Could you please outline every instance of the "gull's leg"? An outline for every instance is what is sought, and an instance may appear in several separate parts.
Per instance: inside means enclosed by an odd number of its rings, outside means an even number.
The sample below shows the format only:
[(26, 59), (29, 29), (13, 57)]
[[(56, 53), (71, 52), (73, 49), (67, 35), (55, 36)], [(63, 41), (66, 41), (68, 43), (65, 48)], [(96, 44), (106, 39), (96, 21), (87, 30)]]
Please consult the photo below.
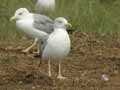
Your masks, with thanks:
[[(42, 44), (41, 46), (41, 41), (38, 41), (37, 48), (37, 52), (33, 53), (35, 54), (34, 57), (39, 58), (41, 58), (42, 53), (41, 52)], [(40, 61), (41, 61), (41, 60), (40, 59)]]
[(23, 53), (27, 53), (37, 44), (38, 40), (38, 38), (35, 38), (33, 44), (24, 50), (22, 50)]
[(60, 79), (64, 80), (66, 78), (62, 76), (61, 71), (61, 60), (59, 60), (58, 73), (58, 74), (57, 78)]
[(39, 40), (37, 40), (37, 45), (36, 43), (37, 47), (37, 51), (33, 54), (36, 54), (36, 56), (41, 54), (41, 41)]
[(50, 62), (51, 60), (49, 58), (48, 63), (48, 76), (51, 77), (52, 76), (51, 71), (51, 63)]
[(41, 45), (37, 44), (37, 54), (40, 54), (40, 46)]

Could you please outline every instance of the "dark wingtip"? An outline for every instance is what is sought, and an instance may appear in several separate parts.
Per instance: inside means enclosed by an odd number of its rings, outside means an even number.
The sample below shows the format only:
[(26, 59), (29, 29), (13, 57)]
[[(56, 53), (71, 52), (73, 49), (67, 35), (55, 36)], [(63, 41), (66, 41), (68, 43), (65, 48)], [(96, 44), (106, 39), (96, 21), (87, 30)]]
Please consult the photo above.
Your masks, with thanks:
[(73, 32), (79, 31), (77, 30), (71, 29), (67, 29), (67, 31), (69, 34), (73, 34)]

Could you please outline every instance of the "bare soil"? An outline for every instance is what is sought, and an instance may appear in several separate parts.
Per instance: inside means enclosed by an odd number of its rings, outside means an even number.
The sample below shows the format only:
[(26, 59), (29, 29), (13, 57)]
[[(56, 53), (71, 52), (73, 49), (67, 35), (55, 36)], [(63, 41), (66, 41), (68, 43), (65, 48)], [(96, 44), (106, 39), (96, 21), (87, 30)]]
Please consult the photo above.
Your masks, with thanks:
[(53, 60), (52, 63), (52, 77), (48, 77), (47, 74), (47, 61), (43, 60), (40, 66), (38, 66), (39, 64), (40, 58), (35, 58), (33, 52), (35, 52), (36, 48), (32, 50), (30, 54), (24, 54), (20, 52), (23, 49), (31, 44), (31, 40), (24, 38), (17, 40), (18, 39), (12, 40), (1, 40), (0, 43), (0, 90), (120, 90), (120, 39), (117, 35), (105, 34), (96, 33), (92, 33), (74, 32), (75, 33), (71, 34), (72, 46), (70, 55), (65, 59), (62, 62), (62, 74), (66, 77), (68, 77), (64, 80), (59, 80), (55, 77), (57, 77), (58, 69), (57, 70), (58, 66), (57, 60)]

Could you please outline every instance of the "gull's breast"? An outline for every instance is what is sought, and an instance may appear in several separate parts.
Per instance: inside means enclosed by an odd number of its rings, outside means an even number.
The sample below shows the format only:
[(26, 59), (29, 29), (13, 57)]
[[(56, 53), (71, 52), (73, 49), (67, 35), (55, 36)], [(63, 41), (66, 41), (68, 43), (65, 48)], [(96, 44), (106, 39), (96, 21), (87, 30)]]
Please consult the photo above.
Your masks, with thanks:
[(32, 34), (34, 29), (33, 24), (33, 20), (18, 20), (17, 22), (16, 20), (16, 25), (19, 29), (20, 30), (25, 33), (29, 35), (29, 36), (33, 36), (30, 34)]
[(19, 20), (15, 22), (17, 23), (16, 24), (18, 28), (25, 32), (28, 30), (32, 29), (33, 27), (33, 20)]
[(43, 52), (42, 57), (45, 58), (63, 58), (69, 54), (70, 48), (70, 39), (68, 34), (66, 33), (68, 32), (66, 32), (62, 31), (64, 32), (59, 32), (51, 34), (47, 42), (47, 44)]

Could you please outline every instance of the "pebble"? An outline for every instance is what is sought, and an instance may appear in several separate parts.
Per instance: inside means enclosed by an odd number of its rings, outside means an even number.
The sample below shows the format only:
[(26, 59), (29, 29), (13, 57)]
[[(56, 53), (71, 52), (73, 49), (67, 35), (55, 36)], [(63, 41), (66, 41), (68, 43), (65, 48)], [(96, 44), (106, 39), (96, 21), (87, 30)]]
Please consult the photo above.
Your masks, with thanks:
[(32, 89), (35, 90), (37, 88), (34, 86), (32, 86)]
[(109, 81), (109, 79), (108, 75), (104, 74), (102, 76), (102, 80), (107, 81)]

